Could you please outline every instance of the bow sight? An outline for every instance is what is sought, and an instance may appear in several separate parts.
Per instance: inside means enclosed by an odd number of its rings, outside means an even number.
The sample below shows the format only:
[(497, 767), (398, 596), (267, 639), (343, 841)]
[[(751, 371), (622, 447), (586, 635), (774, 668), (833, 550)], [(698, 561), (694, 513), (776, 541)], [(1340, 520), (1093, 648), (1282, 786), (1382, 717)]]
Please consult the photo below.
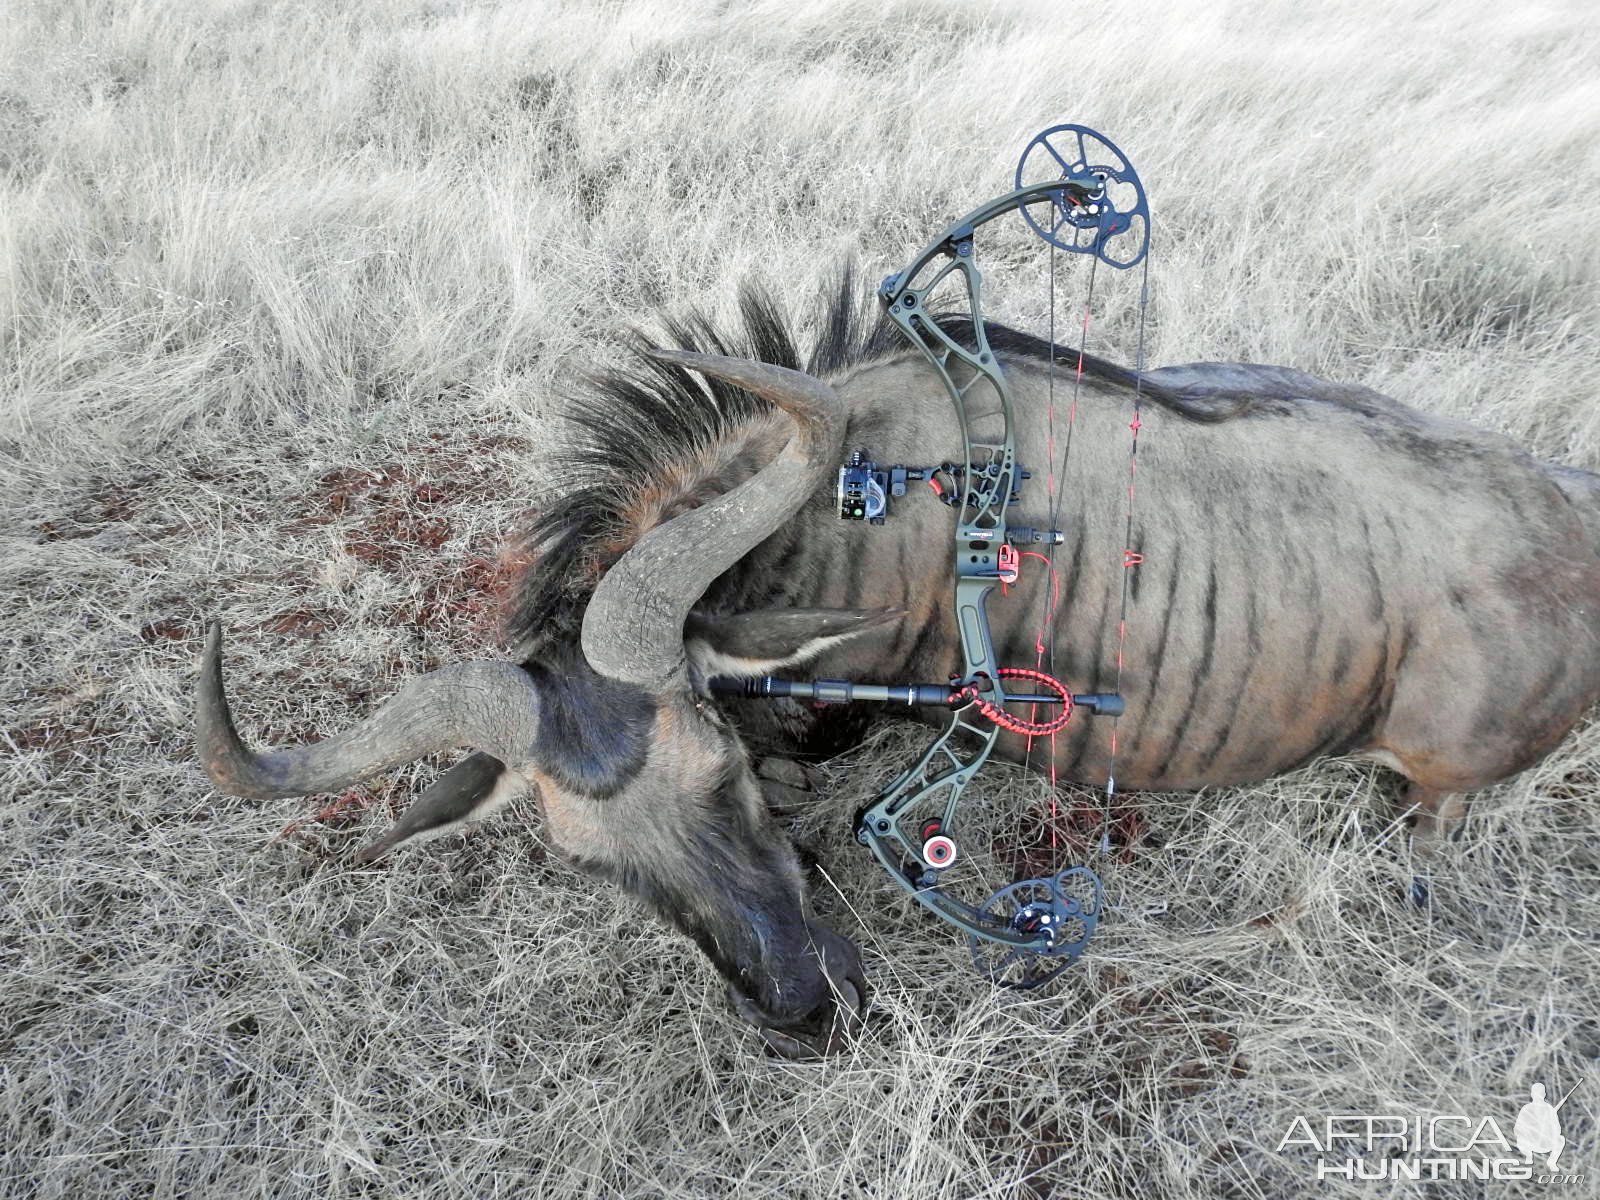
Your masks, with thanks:
[[(944, 685), (760, 679), (723, 688), (750, 697), (789, 697), (836, 703), (862, 700), (949, 707), (949, 724), (914, 764), (889, 783), (857, 816), (856, 835), (900, 886), (929, 910), (967, 933), (976, 964), (999, 981), (1030, 987), (1054, 977), (1081, 954), (1098, 923), (1104, 900), (1101, 881), (1090, 868), (1077, 866), (1004, 885), (976, 906), (957, 899), (947, 887), (952, 866), (984, 857), (960, 851), (957, 806), (968, 783), (988, 759), (1003, 727), (1031, 738), (1055, 733), (1077, 709), (1118, 718), (1124, 710), (1121, 694), (1077, 695), (1046, 673), (999, 666), (985, 606), (996, 585), (1017, 581), (1021, 543), (1061, 544), (1060, 530), (1012, 526), (1007, 517), (1031, 474), (1016, 462), (1013, 393), (984, 329), (975, 246), (976, 229), (1004, 214), (1020, 210), (1028, 227), (1057, 251), (1087, 255), (1120, 271), (1146, 260), (1150, 218), (1143, 186), (1127, 157), (1110, 141), (1081, 125), (1060, 125), (1036, 135), (1018, 162), (1014, 190), (979, 207), (950, 226), (877, 290), (886, 314), (936, 370), (957, 410), (964, 446), (961, 458), (934, 466), (880, 465), (861, 449), (840, 470), (836, 495), (840, 518), (882, 525), (911, 482), (923, 482), (955, 512), (956, 621), (963, 650), (963, 670)], [(966, 315), (932, 315), (929, 300), (948, 279), (965, 288)], [(1044, 723), (1020, 719), (1006, 709), (1019, 704), (1052, 708), (1056, 714)], [(1002, 687), (1005, 679), (1025, 678), (1044, 691), (1010, 692)], [(993, 393), (989, 405), (972, 403), (983, 386)]]
[[(872, 461), (867, 451), (858, 449), (840, 470), (836, 491), (840, 519), (858, 521), (865, 520), (874, 525), (883, 525), (890, 515), (890, 500), (906, 496), (908, 482), (925, 481), (933, 495), (952, 508), (965, 500), (960, 484), (970, 468), (950, 461), (928, 467), (909, 467), (899, 464), (885, 468)], [(1012, 525), (1008, 529), (1009, 544), (1063, 544), (1065, 537), (1062, 531)], [(1021, 482), (1031, 478), (1031, 471), (1019, 469), (1017, 482), (1007, 502), (1013, 505), (1020, 499)], [(1002, 582), (1015, 582), (1014, 576), (1007, 579), (1002, 571)]]

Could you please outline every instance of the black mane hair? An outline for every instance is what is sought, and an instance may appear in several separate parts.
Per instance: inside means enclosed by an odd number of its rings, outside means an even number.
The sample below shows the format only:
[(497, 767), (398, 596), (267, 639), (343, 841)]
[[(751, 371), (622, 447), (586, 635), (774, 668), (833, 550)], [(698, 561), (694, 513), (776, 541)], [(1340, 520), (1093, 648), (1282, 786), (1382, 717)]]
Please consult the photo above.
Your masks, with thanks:
[(586, 482), (554, 499), (528, 522), (521, 537), (525, 567), (511, 595), (506, 616), (506, 634), (525, 655), (534, 656), (549, 639), (575, 639), (593, 587), (619, 554), (609, 548), (626, 536), (626, 516), (644, 490), (674, 464), (694, 459), (772, 409), (769, 403), (737, 387), (649, 357), (646, 350), (668, 347), (751, 359), (824, 377), (885, 356), (894, 348), (895, 330), (870, 308), (858, 291), (854, 270), (847, 268), (822, 299), (809, 352), (802, 356), (784, 307), (768, 292), (750, 283), (740, 290), (740, 328), (724, 332), (701, 313), (663, 321), (659, 339), (636, 330), (631, 337), (632, 362), (590, 378), (562, 409), (568, 429), (562, 453), (565, 468)]
[[(570, 429), (562, 450), (563, 469), (585, 482), (549, 502), (527, 525), (521, 537), (523, 570), (513, 586), (505, 615), (507, 635), (527, 660), (538, 657), (547, 641), (576, 642), (584, 609), (600, 577), (627, 548), (629, 514), (643, 494), (679, 464), (693, 461), (771, 410), (768, 403), (739, 388), (648, 357), (649, 348), (670, 347), (756, 360), (826, 378), (910, 350), (905, 339), (858, 286), (855, 270), (847, 267), (814, 307), (810, 348), (802, 356), (790, 316), (770, 293), (752, 284), (740, 289), (740, 329), (722, 331), (701, 313), (663, 321), (659, 340), (637, 331), (632, 336), (633, 362), (597, 375), (567, 401), (562, 413)], [(991, 347), (999, 354), (1077, 366), (1079, 352), (990, 322), (986, 326)], [(1215, 421), (1239, 414), (1247, 404), (1219, 407), (1215, 397), (1198, 403), (1144, 379), (1142, 396), (1192, 421)], [(1137, 378), (1130, 369), (1084, 354), (1084, 375), (1132, 390)], [(965, 314), (946, 314), (937, 318), (958, 341), (971, 338)]]

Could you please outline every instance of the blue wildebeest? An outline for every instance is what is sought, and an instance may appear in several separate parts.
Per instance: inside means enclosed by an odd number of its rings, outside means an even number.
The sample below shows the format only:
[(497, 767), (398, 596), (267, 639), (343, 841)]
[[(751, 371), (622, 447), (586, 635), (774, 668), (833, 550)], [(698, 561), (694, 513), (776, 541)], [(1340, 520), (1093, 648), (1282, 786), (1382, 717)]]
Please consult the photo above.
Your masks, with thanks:
[[(536, 792), (552, 839), (580, 866), (619, 883), (696, 941), (726, 978), (735, 1006), (783, 1053), (827, 1052), (862, 1006), (865, 988), (856, 947), (810, 917), (796, 854), (769, 814), (740, 733), (812, 749), (837, 744), (858, 714), (711, 703), (706, 678), (813, 664), (818, 673), (881, 682), (943, 677), (960, 658), (951, 613), (951, 510), (907, 503), (884, 529), (838, 521), (831, 492), (847, 449), (869, 446), (904, 462), (939, 462), (960, 453), (950, 400), (922, 359), (859, 309), (847, 282), (833, 298), (804, 359), (776, 306), (750, 293), (737, 339), (696, 321), (669, 326), (670, 341), (699, 353), (644, 355), (573, 406), (579, 486), (533, 522), (528, 568), (510, 615), (521, 661), (459, 663), (414, 680), (359, 726), (315, 745), (254, 754), (239, 741), (224, 701), (217, 630), (208, 639), (198, 702), (198, 753), (219, 789), (261, 799), (335, 790), (427, 754), (465, 746), (474, 753), (442, 775), (360, 861), (487, 814), (520, 792)], [(1401, 772), (1424, 836), (1460, 819), (1460, 794), (1511, 776), (1549, 752), (1600, 698), (1600, 475), (1540, 463), (1501, 436), (1416, 412), (1373, 392), (1274, 367), (1197, 363), (1147, 374), (1136, 550), (1144, 556), (1131, 585), (1120, 784), (1133, 789), (1183, 789), (1257, 781), (1327, 754), (1365, 755)], [(1055, 623), (1058, 673), (1078, 688), (1098, 691), (1112, 682), (1124, 517), (1105, 468), (1126, 458), (1130, 372), (1089, 360), (1075, 433), (1077, 466), (1062, 483), (1068, 538), (1057, 554), (1065, 589)], [(1044, 463), (1048, 345), (1017, 333), (990, 328), (1018, 398), (1020, 463)], [(1046, 573), (1033, 571), (992, 614), (1000, 661), (1029, 661)], [(1063, 776), (1102, 785), (1108, 769), (1107, 723), (1081, 720), (1056, 742)], [(1043, 497), (1024, 497), (1021, 519), (1044, 526)]]

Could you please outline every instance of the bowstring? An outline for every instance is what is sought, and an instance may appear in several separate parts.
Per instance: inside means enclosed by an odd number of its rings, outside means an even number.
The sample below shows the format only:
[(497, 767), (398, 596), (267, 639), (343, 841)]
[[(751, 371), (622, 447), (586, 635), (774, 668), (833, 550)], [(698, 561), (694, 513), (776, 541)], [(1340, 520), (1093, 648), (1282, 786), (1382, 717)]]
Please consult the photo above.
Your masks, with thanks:
[[(1076, 427), (1086, 345), (1099, 257), (1092, 255), (1064, 443), (1059, 470), (1054, 465), (1055, 444), (1056, 310), (1056, 264), (1059, 250), (1052, 245), (1050, 264), (1050, 305), (1048, 383), (1047, 486), (1050, 508), (1049, 530), (1059, 529), (1062, 505)], [(1057, 679), (1055, 618), (1059, 600), (1060, 584), (1055, 565), (1056, 546), (1052, 541), (1047, 543), (1046, 563), (1048, 576), (1043, 601), (1042, 636), (1035, 646), (1041, 658), (1047, 657), (1049, 675)], [(1050, 736), (1050, 846), (1054, 873), (1059, 873), (1059, 789), (1056, 732)]]
[[(1047, 377), (1047, 500), (1054, 510), (1057, 484), (1055, 463), (1056, 435), (1055, 379), (1056, 277), (1058, 249), (1052, 244), (1049, 257), (1048, 292), (1048, 335), (1049, 355)], [(1044, 558), (1048, 575), (1042, 601), (1043, 612), (1039, 633), (1035, 645), (1036, 655), (1035, 670), (1044, 670), (1047, 640), (1053, 652), (1054, 582), (1053, 544), (1048, 544)], [(1051, 847), (1054, 852), (1056, 841), (1056, 770), (1054, 760), (1055, 736), (1052, 732), (1050, 739), (1052, 758), (1050, 768), (1051, 814), (1050, 825)], [(1031, 769), (1034, 739), (1030, 737), (1026, 742), (1024, 768)], [(1030, 720), (1036, 719), (1038, 706), (1034, 704), (1030, 710)]]

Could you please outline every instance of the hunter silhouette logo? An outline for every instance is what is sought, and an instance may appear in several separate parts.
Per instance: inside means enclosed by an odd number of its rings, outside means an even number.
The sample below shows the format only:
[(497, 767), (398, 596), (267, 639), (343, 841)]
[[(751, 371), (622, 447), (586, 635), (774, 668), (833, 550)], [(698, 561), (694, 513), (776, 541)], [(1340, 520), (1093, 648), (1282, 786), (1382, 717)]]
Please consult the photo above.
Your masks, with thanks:
[(1531, 1086), (1531, 1101), (1519, 1110), (1514, 1127), (1514, 1138), (1518, 1150), (1529, 1157), (1548, 1155), (1547, 1169), (1553, 1170), (1566, 1142), (1560, 1131), (1559, 1111), (1576, 1089), (1576, 1084), (1554, 1107), (1545, 1101), (1545, 1087), (1541, 1082)]
[(1530, 1099), (1518, 1112), (1509, 1139), (1496, 1117), (1448, 1113), (1429, 1117), (1393, 1112), (1378, 1114), (1339, 1114), (1318, 1118), (1295, 1116), (1278, 1144), (1279, 1152), (1301, 1146), (1313, 1151), (1316, 1179), (1338, 1177), (1354, 1180), (1527, 1180), (1547, 1184), (1581, 1183), (1586, 1176), (1555, 1170), (1568, 1141), (1562, 1133), (1560, 1112), (1576, 1090), (1576, 1085), (1552, 1105), (1547, 1099), (1546, 1085), (1535, 1082), (1530, 1089)]

